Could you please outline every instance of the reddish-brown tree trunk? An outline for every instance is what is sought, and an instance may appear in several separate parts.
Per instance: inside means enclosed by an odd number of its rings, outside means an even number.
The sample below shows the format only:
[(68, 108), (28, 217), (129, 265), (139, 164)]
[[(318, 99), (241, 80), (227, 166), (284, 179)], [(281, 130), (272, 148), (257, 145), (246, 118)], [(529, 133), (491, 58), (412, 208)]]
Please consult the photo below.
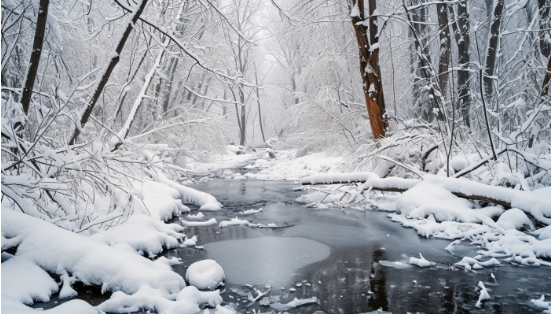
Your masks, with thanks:
[[(384, 137), (388, 124), (385, 117), (385, 107), (381, 76), (379, 64), (379, 52), (377, 32), (377, 26), (374, 18), (365, 19), (365, 8), (364, 4), (365, 0), (352, 0), (353, 11), (352, 18), (352, 23), (356, 36), (359, 49), (360, 65), (360, 69), (368, 114), (374, 139), (378, 139)], [(376, 0), (367, 0), (369, 8), (369, 16), (373, 14), (376, 8)]]

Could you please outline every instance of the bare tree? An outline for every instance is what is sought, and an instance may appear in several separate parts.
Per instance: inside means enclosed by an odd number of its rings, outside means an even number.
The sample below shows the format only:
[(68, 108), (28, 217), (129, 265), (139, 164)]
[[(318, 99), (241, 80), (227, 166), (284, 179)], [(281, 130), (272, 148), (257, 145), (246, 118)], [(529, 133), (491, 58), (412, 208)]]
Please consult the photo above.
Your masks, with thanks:
[(69, 143), (71, 145), (75, 144), (76, 140), (89, 119), (94, 107), (107, 83), (111, 74), (115, 68), (120, 59), (120, 55), (125, 44), (130, 34), (134, 28), (144, 10), (148, 0), (141, 0), (131, 15), (124, 31), (120, 38), (108, 64), (91, 98), (82, 115), (80, 121), (76, 121), (79, 125), (76, 127)]

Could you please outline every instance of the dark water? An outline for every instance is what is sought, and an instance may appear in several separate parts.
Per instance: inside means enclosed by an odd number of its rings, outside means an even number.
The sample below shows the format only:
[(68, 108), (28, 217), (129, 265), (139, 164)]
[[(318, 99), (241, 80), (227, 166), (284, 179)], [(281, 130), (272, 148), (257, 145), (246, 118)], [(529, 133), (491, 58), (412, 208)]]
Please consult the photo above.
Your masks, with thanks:
[[(464, 256), (474, 256), (479, 248), (465, 244), (456, 245), (455, 251), (459, 256), (453, 256), (444, 249), (450, 241), (422, 238), (414, 231), (391, 221), (385, 212), (372, 211), (364, 212), (348, 209), (310, 209), (294, 200), (304, 192), (292, 190), (296, 187), (292, 182), (278, 181), (228, 180), (217, 179), (192, 186), (213, 195), (225, 206), (220, 212), (203, 212), (208, 220), (213, 217), (220, 221), (236, 217), (263, 224), (274, 223), (285, 228), (261, 229), (242, 226), (220, 227), (189, 227), (184, 232), (189, 236), (197, 235), (199, 245), (204, 245), (206, 249), (180, 248), (167, 251), (164, 256), (177, 256), (183, 259), (183, 265), (172, 266), (183, 278), (187, 267), (195, 261), (216, 257), (229, 275), (222, 293), (224, 302), (238, 307), (239, 313), (268, 313), (276, 311), (258, 303), (248, 308), (247, 294), (254, 288), (265, 292), (270, 283), (269, 300), (286, 303), (296, 298), (318, 297), (319, 304), (306, 305), (287, 311), (291, 313), (364, 313), (380, 309), (395, 313), (542, 313), (531, 305), (530, 299), (536, 299), (545, 293), (550, 299), (551, 287), (551, 268), (512, 266), (504, 263), (500, 266), (472, 272), (450, 267)], [(328, 257), (320, 255), (315, 262), (299, 268), (295, 265), (270, 265), (256, 269), (246, 267), (234, 270), (231, 263), (249, 263), (254, 256), (267, 261), (271, 259), (283, 264), (287, 260), (292, 264), (302, 251), (300, 245), (308, 246), (312, 241), (330, 249)], [(380, 265), (379, 260), (395, 261), (404, 259), (403, 255), (418, 257), (419, 251), (427, 259), (437, 264), (428, 268), (412, 267), (405, 269), (395, 269)], [(89, 287), (82, 287), (78, 296), (93, 304), (99, 304), (108, 297)], [(273, 266), (288, 270), (275, 272), (281, 281), (272, 281), (273, 277), (254, 274), (246, 279), (235, 277), (241, 272), (263, 271)], [(480, 309), (474, 307), (478, 297), (476, 287), (479, 280), (484, 283), (492, 299), (485, 301)], [(63, 302), (54, 296), (51, 303), (38, 303), (33, 306), (47, 309)], [(253, 215), (239, 216), (238, 212), (262, 207), (264, 211)], [(290, 237), (304, 239), (294, 246), (289, 243)], [(221, 240), (236, 249), (221, 248)], [(243, 251), (243, 246), (250, 246), (251, 254)], [(492, 272), (497, 279), (497, 285), (491, 277)], [(277, 242), (273, 238), (285, 238)], [(250, 280), (250, 285), (243, 285)]]
[[(309, 209), (294, 200), (304, 192), (292, 190), (297, 185), (282, 181), (222, 180), (216, 179), (193, 187), (214, 195), (225, 206), (222, 212), (204, 212), (207, 218), (216, 217), (219, 222), (237, 216), (252, 222), (290, 227), (277, 229), (259, 229), (242, 226), (220, 227), (216, 226), (187, 228), (185, 232), (188, 236), (197, 235), (199, 240), (198, 245), (205, 245), (206, 250), (178, 249), (168, 252), (167, 256), (180, 256), (185, 264), (176, 266), (175, 270), (184, 275), (187, 266), (196, 261), (217, 256), (219, 246), (210, 248), (208, 243), (220, 241), (253, 239), (263, 237), (298, 237), (312, 240), (329, 246), (330, 254), (328, 258), (303, 267), (287, 275), (289, 279), (283, 287), (271, 285), (270, 297), (279, 296), (280, 303), (286, 303), (296, 298), (317, 297), (321, 302), (289, 310), (290, 313), (313, 313), (317, 311), (328, 313), (363, 313), (381, 309), (395, 313), (419, 312), (426, 313), (538, 313), (542, 311), (531, 306), (530, 300), (551, 292), (551, 269), (542, 267), (522, 267), (506, 265), (468, 272), (460, 268), (449, 267), (460, 260), (463, 255), (474, 257), (479, 247), (463, 244), (456, 246), (455, 253), (461, 256), (453, 256), (444, 249), (451, 241), (421, 238), (414, 231), (391, 221), (384, 212), (372, 211), (364, 212), (348, 209)], [(240, 304), (240, 313), (255, 310), (270, 312), (270, 308), (257, 304), (247, 309), (248, 303), (243, 295), (251, 290), (240, 280), (233, 281), (228, 278), (223, 294), (224, 302)], [(405, 269), (396, 269), (383, 266), (378, 261), (382, 260), (395, 261), (404, 259), (403, 255), (418, 257), (418, 252), (437, 265), (426, 268), (412, 267)], [(480, 310), (474, 307), (478, 297), (476, 287), (479, 280), (484, 283), (492, 299), (484, 302)], [(233, 264), (241, 258), (244, 263), (251, 257), (238, 252), (229, 259), (232, 249), (226, 249), (222, 252)], [(238, 212), (263, 207), (263, 212), (246, 216), (238, 216)], [(272, 250), (290, 258), (285, 249), (276, 245), (262, 250)], [(250, 282), (253, 287), (263, 291), (269, 282)], [(491, 277), (492, 272), (497, 279), (497, 285)], [(227, 261), (219, 261), (224, 268)], [(251, 250), (258, 250), (255, 245), (251, 245)], [(237, 245), (238, 241), (226, 242)]]

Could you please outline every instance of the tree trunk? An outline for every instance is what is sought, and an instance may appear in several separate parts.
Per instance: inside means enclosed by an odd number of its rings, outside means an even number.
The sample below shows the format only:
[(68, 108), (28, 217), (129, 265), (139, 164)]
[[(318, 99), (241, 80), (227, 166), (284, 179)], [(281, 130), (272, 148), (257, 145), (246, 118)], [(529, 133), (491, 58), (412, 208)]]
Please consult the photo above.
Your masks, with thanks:
[(458, 4), (455, 19), (455, 23), (453, 23), (455, 37), (458, 49), (458, 68), (459, 68), (457, 77), (458, 93), (459, 109), (465, 125), (470, 128), (470, 119), (471, 95), (469, 85), (470, 75), (469, 68), (470, 58), (469, 54), (470, 38), (470, 27), (468, 1), (466, 0), (461, 0)]
[(25, 114), (28, 114), (30, 103), (41, 56), (48, 14), (49, 0), (40, 0), (35, 32), (33, 47), (28, 67), (28, 70), (23, 89), (21, 103)]
[[(374, 18), (365, 19), (365, 9), (364, 4), (365, 0), (352, 0), (353, 12), (351, 15), (352, 24), (355, 32), (359, 50), (360, 67), (367, 110), (374, 139), (376, 140), (385, 136), (386, 131), (388, 124), (385, 117), (385, 107), (379, 60), (379, 47), (377, 33), (377, 26)], [(376, 7), (376, 0), (368, 0), (368, 6), (369, 16), (374, 14)], [(363, 24), (369, 22), (369, 27)], [(354, 12), (357, 7), (358, 11)]]
[(497, 54), (500, 36), (500, 29), (504, 6), (504, 0), (494, 0), (493, 11), (490, 17), (491, 20), (490, 25), (490, 29), (488, 39), (488, 45), (484, 65), (485, 69), (484, 82), (484, 91), (486, 95), (486, 98), (490, 104), (494, 93), (493, 82), (493, 77), (495, 73)]
[(255, 84), (257, 87), (255, 88), (257, 97), (258, 110), (259, 124), (263, 141), (263, 143), (266, 143), (265, 135), (263, 125), (261, 110), (260, 96), (259, 91), (258, 84), (258, 73), (256, 68), (256, 64), (254, 64), (255, 78)]
[(246, 133), (246, 119), (245, 100), (245, 96), (243, 91), (243, 87), (241, 84), (239, 87), (239, 98), (241, 109), (241, 117), (240, 140), (240, 144), (241, 146), (245, 145)]
[[(419, 78), (416, 85), (417, 93), (414, 92), (414, 97), (421, 97), (420, 106), (422, 118), (430, 122), (436, 114), (436, 118), (442, 121), (446, 119), (444, 109), (445, 100), (443, 96), (443, 92), (440, 88), (440, 82), (439, 77), (432, 65), (430, 53), (428, 49), (427, 39), (423, 33), (426, 27), (426, 8), (421, 8), (420, 12), (410, 11), (404, 6), (411, 33), (415, 44), (415, 49), (419, 62), (417, 73), (419, 73)], [(423, 98), (428, 93), (428, 99)], [(430, 103), (430, 108), (425, 105)]]
[(551, 83), (551, 55), (548, 60), (548, 65), (546, 74), (543, 81), (542, 88), (541, 96), (544, 97), (548, 96)]
[(108, 81), (110, 76), (120, 59), (120, 55), (129, 36), (132, 30), (135, 26), (146, 5), (148, 0), (142, 0), (138, 7), (134, 11), (131, 16), (126, 28), (119, 41), (109, 63), (96, 88), (89, 103), (88, 104), (80, 120), (80, 127), (76, 127), (73, 135), (69, 143), (70, 145), (74, 145), (76, 140), (80, 133), (80, 129), (84, 127), (88, 120), (102, 92)]
[(163, 116), (168, 110), (170, 100), (170, 96), (172, 91), (172, 87), (174, 78), (175, 71), (177, 67), (179, 60), (178, 58), (173, 58), (171, 65), (171, 67), (169, 67), (169, 77), (166, 83), (166, 89), (163, 96), (162, 110)]
[(551, 3), (547, 0), (538, 0), (538, 6), (540, 17), (540, 30), (539, 34), (540, 44), (540, 48), (542, 55), (546, 58), (551, 58), (551, 35), (549, 29), (551, 26)]
[(450, 44), (451, 46), (450, 37), (450, 31), (448, 17), (448, 9), (447, 4), (436, 4), (438, 20), (439, 28), (440, 50), (439, 66), (438, 71), (439, 78), (440, 90), (444, 95), (447, 86), (449, 74), (448, 73), (448, 69), (450, 58)]

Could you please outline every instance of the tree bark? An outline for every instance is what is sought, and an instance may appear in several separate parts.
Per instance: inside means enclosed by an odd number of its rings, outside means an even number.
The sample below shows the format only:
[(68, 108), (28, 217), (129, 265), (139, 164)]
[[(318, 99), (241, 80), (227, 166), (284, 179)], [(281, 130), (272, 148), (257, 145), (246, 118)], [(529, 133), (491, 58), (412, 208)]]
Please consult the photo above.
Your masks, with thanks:
[(457, 74), (459, 110), (462, 116), (465, 126), (470, 127), (470, 119), (471, 95), (469, 85), (469, 81), (471, 76), (469, 71), (470, 55), (469, 57), (470, 35), (469, 9), (467, 0), (461, 0), (458, 4), (454, 23), (453, 23), (456, 42), (458, 49), (458, 65), (459, 69)]
[(440, 50), (439, 66), (438, 70), (440, 90), (444, 95), (447, 86), (449, 74), (448, 73), (448, 69), (450, 58), (450, 44), (451, 46), (450, 37), (450, 32), (448, 16), (448, 9), (447, 4), (436, 4), (439, 28)]
[[(116, 47), (104, 73), (94, 92), (92, 97), (83, 114), (80, 121), (80, 128), (84, 128), (102, 92), (108, 81), (110, 76), (120, 59), (120, 55), (129, 36), (132, 30), (135, 26), (146, 5), (148, 0), (142, 0), (138, 7), (134, 11), (131, 16), (130, 20)], [(69, 143), (70, 145), (74, 145), (80, 133), (80, 129), (76, 127), (73, 135)]]
[(241, 117), (240, 140), (240, 144), (241, 146), (245, 145), (246, 133), (246, 118), (245, 101), (245, 97), (243, 89), (243, 87), (240, 83), (238, 94), (239, 94), (239, 98), (241, 109)]
[(504, 0), (494, 0), (493, 9), (490, 19), (491, 19), (488, 40), (488, 44), (484, 66), (484, 91), (486, 95), (486, 98), (490, 104), (493, 97), (494, 90), (493, 85), (493, 77), (495, 73), (497, 54), (500, 36), (500, 29), (504, 6)]
[(255, 77), (255, 81), (256, 89), (255, 87), (257, 97), (258, 113), (259, 120), (259, 124), (263, 141), (263, 143), (266, 143), (265, 135), (264, 130), (262, 119), (261, 109), (260, 96), (259, 90), (258, 86), (259, 86), (258, 78), (258, 74), (256, 66), (256, 64), (254, 64)]
[(21, 103), (25, 114), (28, 114), (30, 103), (39, 65), (44, 39), (48, 14), (49, 0), (40, 0), (34, 39), (33, 44), (33, 48), (29, 62), (29, 66), (22, 93)]
[(548, 96), (551, 83), (551, 55), (548, 60), (548, 65), (546, 74), (543, 81), (542, 88), (541, 96), (544, 97)]
[(540, 44), (540, 48), (542, 55), (546, 58), (551, 58), (551, 31), (548, 29), (551, 28), (551, 3), (547, 0), (538, 0), (538, 6), (540, 17), (540, 30), (539, 34)]
[[(379, 52), (377, 32), (377, 26), (375, 22), (375, 18), (370, 18), (366, 20), (364, 2), (367, 0), (352, 0), (352, 6), (358, 8), (358, 14), (351, 17), (353, 28), (354, 28), (359, 49), (360, 69), (367, 110), (374, 139), (376, 140), (384, 137), (388, 126), (385, 116), (385, 106), (379, 61)], [(376, 7), (376, 0), (368, 0), (368, 7), (369, 17), (374, 14)], [(364, 24), (368, 23), (369, 27)]]

